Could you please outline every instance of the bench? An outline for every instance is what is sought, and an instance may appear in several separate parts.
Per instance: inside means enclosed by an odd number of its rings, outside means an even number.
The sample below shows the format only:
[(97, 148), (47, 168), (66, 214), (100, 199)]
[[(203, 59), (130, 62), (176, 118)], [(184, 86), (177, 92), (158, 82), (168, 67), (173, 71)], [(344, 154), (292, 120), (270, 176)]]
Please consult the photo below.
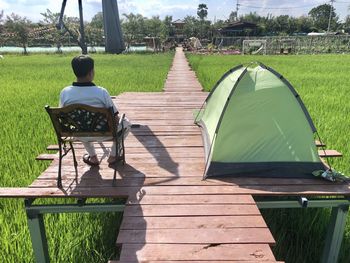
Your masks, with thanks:
[[(117, 148), (116, 152), (122, 159), (122, 163), (125, 164), (124, 132), (123, 121), (125, 117), (124, 113), (119, 124), (116, 121), (112, 107), (108, 108), (99, 108), (81, 104), (72, 104), (61, 108), (53, 108), (49, 106), (44, 106), (49, 115), (56, 133), (58, 142), (59, 158), (59, 162), (57, 182), (57, 187), (62, 189), (62, 159), (71, 151), (73, 157), (76, 179), (78, 176), (77, 162), (73, 142), (79, 141), (79, 138), (84, 137), (84, 141), (94, 142), (97, 141), (114, 141)], [(114, 170), (113, 185), (114, 185), (116, 178), (116, 170)], [(118, 133), (118, 125), (122, 126)]]

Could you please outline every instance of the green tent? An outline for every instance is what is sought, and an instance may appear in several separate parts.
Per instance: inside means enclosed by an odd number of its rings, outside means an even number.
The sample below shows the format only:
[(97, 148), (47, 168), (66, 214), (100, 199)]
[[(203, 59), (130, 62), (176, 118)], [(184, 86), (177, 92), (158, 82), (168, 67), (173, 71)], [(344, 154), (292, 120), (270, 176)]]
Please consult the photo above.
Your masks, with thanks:
[(207, 165), (206, 164), (205, 177), (226, 176), (277, 177), (300, 178), (313, 177), (312, 172), (316, 170), (324, 170), (325, 166), (320, 160), (314, 139), (315, 127), (301, 99), (290, 83), (274, 70), (260, 63), (247, 67), (240, 65), (228, 71), (218, 82), (211, 91), (196, 118), (195, 123), (202, 127)]

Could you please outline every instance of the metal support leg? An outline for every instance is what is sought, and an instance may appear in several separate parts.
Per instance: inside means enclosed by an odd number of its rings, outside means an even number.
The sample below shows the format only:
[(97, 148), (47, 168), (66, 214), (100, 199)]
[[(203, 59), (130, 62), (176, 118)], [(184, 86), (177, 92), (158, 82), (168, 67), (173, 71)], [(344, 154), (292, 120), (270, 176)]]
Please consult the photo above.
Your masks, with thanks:
[(75, 151), (73, 145), (73, 143), (71, 142), (69, 142), (71, 150), (72, 150), (73, 160), (74, 161), (75, 175), (76, 183), (78, 183), (78, 168), (77, 170), (78, 164), (76, 158)]
[(48, 263), (50, 262), (49, 258), (48, 247), (47, 243), (44, 223), (42, 214), (32, 213), (28, 211), (27, 212), (27, 218), (33, 249), (36, 263)]
[(332, 208), (332, 211), (330, 221), (328, 228), (326, 240), (321, 263), (334, 263), (338, 262), (338, 258), (344, 233), (345, 227), (349, 206), (347, 205), (342, 205), (337, 207)]
[(48, 263), (50, 262), (48, 250), (48, 246), (46, 237), (46, 233), (43, 218), (43, 214), (50, 214), (73, 213), (83, 213), (106, 212), (124, 212), (125, 204), (111, 203), (101, 203), (87, 204), (85, 203), (86, 199), (85, 200), (76, 204), (48, 205), (32, 205), (34, 200), (25, 200), (25, 206), (27, 217), (28, 225), (35, 257), (35, 263)]
[[(116, 186), (116, 181), (117, 169), (116, 165), (118, 164), (114, 164), (114, 172), (113, 177), (112, 186)], [(114, 141), (115, 147), (116, 149), (115, 150), (117, 159), (119, 156), (119, 144), (118, 139), (115, 139), (115, 143)]]
[(58, 171), (57, 186), (58, 188), (62, 188), (62, 178), (61, 180), (62, 176), (61, 177), (62, 170), (61, 172), (62, 168), (62, 160), (63, 156), (62, 152), (63, 148), (62, 150), (62, 144), (59, 140), (59, 166)]

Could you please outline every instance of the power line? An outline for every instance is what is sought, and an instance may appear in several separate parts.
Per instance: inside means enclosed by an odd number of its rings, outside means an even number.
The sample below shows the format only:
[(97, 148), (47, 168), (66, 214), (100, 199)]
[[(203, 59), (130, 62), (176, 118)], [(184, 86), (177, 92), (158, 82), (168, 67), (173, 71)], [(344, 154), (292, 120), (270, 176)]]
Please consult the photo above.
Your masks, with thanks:
[(249, 5), (239, 4), (240, 6), (254, 9), (272, 9), (281, 10), (292, 9), (296, 9), (309, 7), (313, 7), (316, 5), (314, 4), (310, 5), (298, 6), (280, 7), (271, 7), (257, 6), (253, 6)]
[[(278, 10), (301, 9), (309, 7), (313, 7), (317, 5), (316, 4), (312, 4), (300, 6), (296, 6), (278, 7), (273, 7), (259, 6), (251, 5), (239, 4), (237, 0), (237, 6), (240, 6), (248, 8), (257, 9), (271, 9)], [(333, 0), (334, 3), (339, 4), (350, 4), (350, 1), (337, 1)], [(324, 3), (328, 3), (328, 1)], [(330, 2), (332, 2), (331, 0)]]

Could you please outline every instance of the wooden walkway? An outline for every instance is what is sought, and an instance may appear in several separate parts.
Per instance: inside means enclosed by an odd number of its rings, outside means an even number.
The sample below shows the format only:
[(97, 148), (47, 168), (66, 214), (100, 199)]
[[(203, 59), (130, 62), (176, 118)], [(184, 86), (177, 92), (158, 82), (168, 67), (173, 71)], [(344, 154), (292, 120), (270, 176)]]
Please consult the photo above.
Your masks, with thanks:
[[(198, 261), (213, 262), (224, 261), (228, 262), (247, 261), (255, 262), (264, 261), (276, 262), (269, 246), (274, 244), (274, 240), (261, 215), (251, 195), (212, 195), (204, 193), (199, 185), (206, 186), (211, 184), (202, 181), (204, 166), (204, 154), (200, 129), (193, 124), (193, 112), (200, 107), (206, 96), (196, 78), (194, 73), (190, 69), (182, 50), (178, 49), (164, 88), (165, 93), (157, 94), (125, 94), (117, 98), (117, 105), (130, 116), (132, 120), (148, 127), (143, 131), (132, 133), (151, 155), (141, 159), (153, 170), (144, 174), (143, 185), (153, 185), (156, 194), (148, 196), (141, 193), (129, 199), (117, 241), (121, 246), (120, 262), (194, 262)], [(180, 192), (180, 195), (164, 195), (161, 189), (167, 185)], [(189, 185), (195, 185), (197, 189), (185, 190)], [(140, 155), (144, 150), (140, 150), (135, 157)], [(125, 144), (130, 148), (130, 140)]]
[[(85, 151), (80, 143), (76, 145), (79, 164), (79, 175), (76, 181), (72, 159), (69, 155), (63, 159), (63, 189), (56, 188), (58, 162), (57, 153), (40, 155), (39, 159), (52, 161), (51, 165), (27, 188), (0, 188), (0, 197), (22, 197), (26, 198), (63, 197), (126, 197), (127, 203), (123, 220), (117, 242), (121, 249), (121, 257), (119, 262), (127, 263), (136, 262), (165, 262), (169, 263), (182, 262), (276, 262), (270, 248), (275, 242), (254, 201), (252, 195), (272, 196), (333, 196), (350, 195), (349, 183), (330, 183), (320, 179), (232, 178), (202, 180), (204, 168), (204, 152), (200, 129), (193, 124), (193, 112), (201, 106), (207, 95), (202, 89), (194, 74), (190, 69), (182, 51), (178, 49), (164, 88), (164, 92), (156, 93), (126, 93), (113, 98), (121, 112), (125, 112), (133, 123), (140, 124), (140, 128), (133, 128), (126, 141), (126, 166), (108, 167), (106, 160), (109, 153), (108, 144), (97, 144), (97, 151), (102, 160), (100, 167), (89, 167), (80, 160)], [(118, 170), (117, 185), (113, 188), (112, 181), (114, 168)], [(48, 146), (48, 150), (57, 150), (57, 146)]]

